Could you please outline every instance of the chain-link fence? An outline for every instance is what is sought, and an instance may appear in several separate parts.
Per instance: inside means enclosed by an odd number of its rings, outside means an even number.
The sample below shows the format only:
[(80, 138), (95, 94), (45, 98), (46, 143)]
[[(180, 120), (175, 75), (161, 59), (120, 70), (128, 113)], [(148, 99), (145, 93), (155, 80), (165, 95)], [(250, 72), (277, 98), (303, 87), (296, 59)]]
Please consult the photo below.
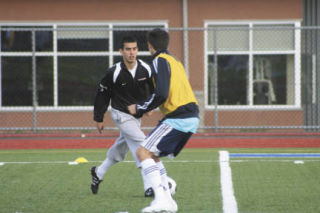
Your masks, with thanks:
[[(166, 28), (170, 35), (169, 51), (184, 64), (192, 86), (199, 103), (201, 123), (200, 131), (229, 132), (261, 132), (288, 131), (295, 132), (314, 131), (319, 132), (320, 128), (319, 74), (320, 70), (320, 27), (300, 27), (299, 23), (240, 23), (209, 23), (203, 28), (168, 28), (166, 24), (135, 26), (111, 24), (101, 25), (61, 25), (57, 24), (36, 26), (1, 26), (0, 68), (0, 132), (21, 132), (58, 131), (69, 132), (73, 130), (84, 131), (96, 130), (92, 112), (97, 84), (104, 75), (107, 68), (120, 61), (122, 57), (119, 51), (121, 38), (128, 34), (133, 34), (137, 37), (139, 50), (138, 57), (148, 63), (152, 61), (146, 42), (146, 32), (155, 27)], [(143, 119), (143, 128), (152, 128), (160, 118), (160, 113), (156, 112), (154, 118)], [(116, 129), (107, 113), (105, 117), (106, 129)]]

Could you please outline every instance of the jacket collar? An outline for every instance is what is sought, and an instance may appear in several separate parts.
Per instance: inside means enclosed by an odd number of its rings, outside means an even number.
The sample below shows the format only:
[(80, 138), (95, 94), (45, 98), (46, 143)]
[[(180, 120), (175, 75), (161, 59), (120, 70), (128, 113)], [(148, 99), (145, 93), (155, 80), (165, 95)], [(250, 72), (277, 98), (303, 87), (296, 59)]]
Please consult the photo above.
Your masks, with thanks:
[(159, 50), (152, 56), (153, 58), (153, 59), (158, 56), (158, 55), (163, 53), (166, 54), (170, 54), (168, 50)]
[[(123, 60), (123, 58), (120, 63), (121, 69), (123, 69), (128, 70)], [(137, 58), (136, 60), (137, 62), (137, 66), (139, 66), (140, 62)]]

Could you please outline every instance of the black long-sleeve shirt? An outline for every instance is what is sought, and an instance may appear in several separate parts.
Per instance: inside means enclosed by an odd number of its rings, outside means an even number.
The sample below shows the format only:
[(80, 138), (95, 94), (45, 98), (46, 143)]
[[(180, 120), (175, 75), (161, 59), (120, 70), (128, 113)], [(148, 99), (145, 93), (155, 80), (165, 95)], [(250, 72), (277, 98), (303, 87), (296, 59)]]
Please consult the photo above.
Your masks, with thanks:
[(107, 110), (111, 99), (111, 104), (112, 108), (116, 109), (129, 114), (127, 107), (132, 104), (140, 102), (144, 100), (152, 94), (154, 87), (153, 85), (150, 66), (141, 60), (137, 60), (137, 65), (136, 72), (134, 78), (132, 75), (127, 69), (123, 61), (116, 64), (107, 70), (106, 74), (99, 84), (94, 104), (94, 120), (98, 122), (102, 122), (104, 115)]

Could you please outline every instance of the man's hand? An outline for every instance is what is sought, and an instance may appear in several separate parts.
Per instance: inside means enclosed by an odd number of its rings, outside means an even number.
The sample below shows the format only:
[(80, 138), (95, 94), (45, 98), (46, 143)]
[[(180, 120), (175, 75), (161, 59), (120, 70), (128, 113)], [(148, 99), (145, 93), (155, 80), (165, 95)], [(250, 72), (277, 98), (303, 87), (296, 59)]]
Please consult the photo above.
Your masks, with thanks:
[(148, 115), (146, 116), (151, 116), (153, 114), (153, 110), (150, 111), (144, 114)]
[(135, 115), (136, 113), (136, 104), (132, 104), (134, 105), (129, 105), (128, 108), (128, 110), (131, 115)]
[(97, 122), (97, 128), (99, 133), (101, 134), (104, 128), (103, 122)]

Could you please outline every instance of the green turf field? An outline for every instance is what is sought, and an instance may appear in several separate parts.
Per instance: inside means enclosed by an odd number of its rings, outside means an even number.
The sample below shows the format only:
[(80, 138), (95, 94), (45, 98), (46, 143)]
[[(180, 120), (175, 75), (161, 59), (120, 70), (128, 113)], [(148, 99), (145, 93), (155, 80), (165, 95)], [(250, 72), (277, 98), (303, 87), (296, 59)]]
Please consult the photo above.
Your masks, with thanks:
[[(149, 204), (152, 199), (143, 198), (143, 186), (139, 170), (137, 170), (131, 156), (127, 157), (126, 161), (111, 168), (104, 178), (104, 182), (101, 183), (98, 195), (92, 195), (90, 188), (91, 177), (89, 171), (93, 165), (98, 165), (105, 157), (106, 150), (98, 149), (94, 150), (0, 150), (0, 162), (5, 162), (0, 167), (0, 213), (86, 213), (90, 212), (99, 213), (108, 213), (123, 212), (136, 213)], [(232, 173), (232, 181), (238, 212), (249, 213), (283, 213), (320, 212), (319, 200), (320, 196), (320, 157), (296, 158), (242, 158), (231, 157), (229, 162)], [(177, 193), (174, 197), (178, 204), (180, 213), (196, 213), (223, 212), (220, 175), (219, 149), (185, 149), (175, 160), (163, 159), (169, 175), (176, 180), (178, 187)], [(298, 149), (226, 149), (230, 153), (320, 153), (320, 149), (300, 148)], [(76, 165), (67, 164), (79, 157), (85, 158), (90, 162)], [(293, 162), (299, 159), (298, 164)]]

